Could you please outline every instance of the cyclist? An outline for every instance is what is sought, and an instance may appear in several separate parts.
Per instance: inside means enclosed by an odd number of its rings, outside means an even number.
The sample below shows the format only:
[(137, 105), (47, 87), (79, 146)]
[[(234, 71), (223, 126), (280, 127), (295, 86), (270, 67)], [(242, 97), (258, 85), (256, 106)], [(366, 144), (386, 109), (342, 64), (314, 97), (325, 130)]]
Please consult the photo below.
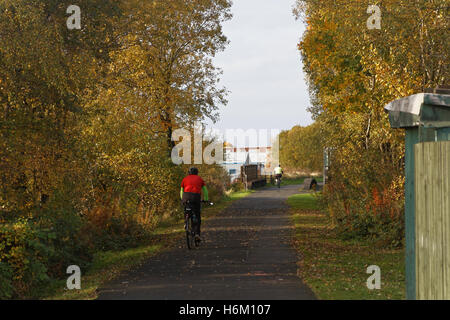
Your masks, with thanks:
[(205, 201), (208, 201), (208, 191), (206, 185), (204, 181), (198, 174), (198, 169), (194, 167), (189, 169), (189, 175), (185, 177), (182, 181), (181, 186), (180, 196), (182, 201), (185, 206), (188, 200), (189, 201), (192, 209), (197, 215), (197, 229), (195, 232), (195, 241), (201, 241), (200, 235), (201, 213), (201, 194), (203, 190), (203, 197)]
[(276, 178), (276, 179), (280, 179), (279, 181), (281, 181), (281, 177), (282, 177), (283, 171), (280, 164), (278, 164), (278, 165), (274, 170), (274, 174)]

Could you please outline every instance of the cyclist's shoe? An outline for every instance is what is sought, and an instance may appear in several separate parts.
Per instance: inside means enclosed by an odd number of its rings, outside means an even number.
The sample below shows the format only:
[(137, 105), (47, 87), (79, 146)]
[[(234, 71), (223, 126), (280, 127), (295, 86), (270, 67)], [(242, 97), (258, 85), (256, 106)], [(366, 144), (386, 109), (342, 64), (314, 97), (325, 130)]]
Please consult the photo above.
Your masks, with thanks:
[(201, 235), (196, 234), (195, 237), (195, 241), (198, 243), (200, 243), (202, 240), (200, 236)]

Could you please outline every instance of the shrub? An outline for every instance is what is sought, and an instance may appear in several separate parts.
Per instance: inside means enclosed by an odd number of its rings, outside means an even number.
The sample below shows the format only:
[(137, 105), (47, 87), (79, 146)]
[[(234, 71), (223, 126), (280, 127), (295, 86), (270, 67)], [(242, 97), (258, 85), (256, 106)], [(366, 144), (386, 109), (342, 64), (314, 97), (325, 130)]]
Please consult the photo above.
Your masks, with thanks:
[(375, 240), (389, 246), (402, 246), (404, 237), (404, 231), (403, 198), (399, 187), (394, 180), (390, 187), (381, 193), (375, 189), (371, 192), (364, 191), (365, 189), (361, 188), (357, 191), (351, 188), (351, 186), (332, 181), (325, 187), (322, 198), (323, 205), (327, 208), (336, 231), (343, 239), (360, 238), (366, 238)]
[(12, 281), (13, 275), (13, 271), (11, 267), (5, 262), (1, 262), (0, 260), (0, 300), (5, 299), (11, 298), (13, 294), (14, 290)]
[(47, 266), (48, 258), (51, 254), (51, 249), (42, 242), (52, 236), (45, 230), (39, 230), (33, 222), (27, 219), (20, 218), (16, 222), (3, 224), (0, 228), (0, 260), (8, 266), (2, 269), (13, 271), (12, 283), (14, 287), (13, 291), (8, 294), (13, 294), (19, 297), (25, 297), (31, 288), (37, 286), (49, 280), (47, 273)]
[(240, 181), (236, 181), (238, 182), (233, 182), (230, 187), (230, 190), (233, 192), (241, 191), (245, 189), (245, 188), (244, 184)]

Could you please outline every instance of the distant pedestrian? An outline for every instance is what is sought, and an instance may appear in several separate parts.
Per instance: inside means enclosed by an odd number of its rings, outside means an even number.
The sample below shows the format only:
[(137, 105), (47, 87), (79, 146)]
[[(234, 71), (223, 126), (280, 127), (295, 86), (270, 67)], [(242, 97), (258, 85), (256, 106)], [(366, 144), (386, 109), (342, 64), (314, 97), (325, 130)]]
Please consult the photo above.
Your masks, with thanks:
[(318, 184), (315, 178), (314, 177), (311, 181), (309, 189), (312, 190), (316, 191), (317, 187), (317, 183)]

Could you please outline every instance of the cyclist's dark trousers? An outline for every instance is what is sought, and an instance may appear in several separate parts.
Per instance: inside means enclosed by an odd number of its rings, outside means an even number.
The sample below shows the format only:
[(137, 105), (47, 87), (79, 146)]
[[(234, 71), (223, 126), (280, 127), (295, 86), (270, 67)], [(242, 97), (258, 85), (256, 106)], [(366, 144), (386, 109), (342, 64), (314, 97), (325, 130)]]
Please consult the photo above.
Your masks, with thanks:
[(197, 227), (195, 231), (196, 234), (200, 235), (201, 217), (201, 195), (197, 193), (183, 192), (183, 196), (182, 201), (184, 205), (187, 205), (188, 200), (189, 201), (189, 205), (195, 214), (197, 218), (197, 222), (196, 225)]
[(276, 174), (275, 177), (279, 179), (282, 177), (282, 174)]

